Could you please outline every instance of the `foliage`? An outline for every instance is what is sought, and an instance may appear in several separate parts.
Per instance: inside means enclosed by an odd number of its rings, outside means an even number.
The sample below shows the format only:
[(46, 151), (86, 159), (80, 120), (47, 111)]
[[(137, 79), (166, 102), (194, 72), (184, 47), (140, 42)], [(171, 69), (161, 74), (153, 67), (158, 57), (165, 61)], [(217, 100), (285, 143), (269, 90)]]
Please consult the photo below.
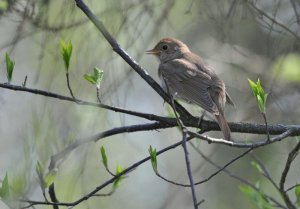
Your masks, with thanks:
[(102, 146), (100, 149), (100, 151), (102, 159), (103, 165), (106, 167), (104, 168), (108, 168), (108, 160), (106, 155), (105, 148)]
[(96, 88), (98, 88), (99, 90), (100, 86), (103, 76), (103, 71), (96, 67), (94, 69), (94, 73), (92, 74), (86, 74), (84, 75), (84, 79), (88, 81), (92, 84), (96, 86)]
[(149, 155), (150, 153), (152, 167), (155, 173), (159, 172), (157, 170), (157, 159), (156, 157), (157, 153), (155, 148), (154, 150), (150, 144), (149, 151)]
[[(257, 208), (262, 209), (271, 209), (273, 208), (271, 204), (270, 204), (268, 200), (262, 192), (256, 190), (250, 186), (245, 185), (241, 185), (243, 186), (240, 186), (240, 191), (244, 193), (247, 197), (253, 201), (257, 207)], [(259, 188), (259, 184), (257, 184), (258, 189)]]
[(265, 114), (266, 112), (266, 105), (268, 94), (269, 93), (265, 93), (264, 90), (261, 85), (259, 78), (258, 81), (256, 83), (249, 79), (248, 80), (250, 85), (253, 93), (257, 101), (258, 106), (261, 112)]
[(2, 182), (2, 184), (0, 190), (0, 196), (3, 200), (7, 200), (10, 196), (10, 192), (8, 179), (8, 175), (6, 174)]
[(68, 72), (70, 63), (70, 61), (72, 53), (72, 43), (70, 42), (67, 43), (63, 40), (61, 40), (60, 44), (61, 48), (61, 52), (63, 57), (63, 59), (65, 66), (66, 71)]
[(116, 172), (115, 174), (117, 177), (113, 184), (113, 191), (115, 191), (120, 185), (122, 181), (125, 177), (123, 175), (119, 175), (124, 171), (124, 167), (123, 169), (119, 164), (116, 166)]
[(10, 83), (12, 79), (14, 69), (15, 63), (10, 57), (8, 53), (7, 52), (5, 56), (6, 64), (6, 71), (7, 69), (6, 73), (8, 82)]
[(295, 187), (295, 191), (296, 201), (297, 206), (300, 208), (300, 185), (299, 185)]

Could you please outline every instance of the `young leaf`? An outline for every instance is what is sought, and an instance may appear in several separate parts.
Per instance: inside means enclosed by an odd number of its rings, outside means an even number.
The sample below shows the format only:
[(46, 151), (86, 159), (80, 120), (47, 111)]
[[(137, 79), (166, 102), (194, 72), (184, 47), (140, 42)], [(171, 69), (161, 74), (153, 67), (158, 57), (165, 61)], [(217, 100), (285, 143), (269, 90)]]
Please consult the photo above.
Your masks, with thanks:
[(93, 75), (89, 74), (84, 74), (84, 76), (83, 76), (85, 80), (89, 81), (91, 84), (95, 84), (94, 78)]
[(258, 94), (257, 88), (256, 85), (257, 87), (256, 82), (255, 84), (252, 80), (248, 79), (248, 81), (251, 87), (252, 91), (255, 96)]
[(54, 170), (52, 170), (48, 172), (44, 179), (46, 188), (47, 188), (54, 182), (57, 172)]
[(295, 187), (295, 193), (297, 206), (300, 207), (300, 185), (299, 185)]
[(103, 76), (103, 71), (96, 67), (94, 69), (94, 75), (96, 83), (96, 87), (99, 88), (100, 88), (100, 86)]
[(157, 159), (156, 157), (157, 153), (155, 148), (154, 150), (150, 144), (149, 151), (149, 155), (150, 153), (152, 167), (155, 173), (159, 172), (157, 170)]
[(8, 199), (9, 197), (10, 192), (9, 189), (8, 177), (7, 172), (2, 182), (2, 184), (0, 196), (2, 199)]
[[(124, 176), (120, 176), (114, 181), (113, 186), (113, 190), (115, 190), (119, 187), (121, 182), (124, 178)], [(123, 168), (118, 164), (116, 168), (116, 171), (115, 175), (119, 175), (120, 173), (124, 171), (124, 168)]]
[(102, 146), (100, 149), (101, 154), (102, 158), (102, 161), (105, 167), (107, 168), (108, 166), (108, 162), (105, 150), (106, 149)]
[(244, 186), (240, 186), (240, 191), (242, 192), (249, 198), (254, 202), (259, 209), (273, 209), (273, 207), (269, 202), (268, 200), (262, 192), (256, 190), (249, 186), (243, 185)]
[(15, 62), (11, 59), (8, 53), (6, 53), (5, 58), (6, 62), (7, 78), (8, 82), (10, 83), (12, 79), (14, 67), (15, 66)]
[(92, 74), (86, 74), (85, 73), (84, 78), (92, 84), (96, 86), (96, 88), (98, 88), (99, 90), (100, 86), (103, 76), (103, 71), (96, 67), (94, 69), (94, 73)]
[(260, 83), (260, 80), (258, 79), (257, 83), (253, 82), (252, 80), (248, 79), (248, 81), (251, 87), (253, 94), (255, 97), (257, 101), (258, 106), (261, 112), (265, 114), (266, 112), (266, 106), (267, 98), (268, 94), (266, 92), (266, 95)]
[(64, 62), (66, 71), (70, 70), (69, 69), (70, 61), (72, 53), (72, 43), (70, 42), (67, 43), (63, 40), (61, 40), (60, 44), (61, 48), (61, 52), (63, 57)]

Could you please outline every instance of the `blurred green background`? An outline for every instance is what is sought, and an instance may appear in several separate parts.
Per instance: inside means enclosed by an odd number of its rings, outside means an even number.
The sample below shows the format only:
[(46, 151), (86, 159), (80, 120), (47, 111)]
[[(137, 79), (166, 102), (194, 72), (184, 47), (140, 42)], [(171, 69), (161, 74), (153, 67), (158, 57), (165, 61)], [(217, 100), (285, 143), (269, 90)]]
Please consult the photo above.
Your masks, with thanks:
[[(300, 56), (299, 52), (300, 42), (299, 23), (296, 14), (300, 12), (300, 1), (276, 0), (243, 1), (229, 0), (123, 0), (85, 0), (87, 4), (100, 19), (120, 44), (155, 80), (159, 81), (157, 73), (158, 62), (153, 56), (145, 55), (145, 51), (151, 49), (162, 37), (174, 37), (186, 43), (192, 51), (202, 56), (210, 63), (225, 82), (228, 90), (237, 106), (236, 110), (230, 107), (225, 110), (228, 121), (263, 123), (263, 119), (257, 106), (246, 78), (254, 80), (260, 79), (265, 90), (270, 93), (267, 108), (267, 116), (269, 124), (299, 124), (300, 112), (299, 104), (300, 98)], [(73, 53), (70, 68), (71, 85), (76, 97), (84, 100), (97, 102), (95, 88), (83, 79), (84, 73), (91, 73), (95, 65), (104, 71), (100, 94), (104, 104), (160, 115), (168, 116), (168, 106), (112, 49), (96, 28), (76, 6), (73, 0), (0, 0), (0, 83), (6, 82), (5, 53), (9, 53), (16, 63), (12, 84), (21, 85), (27, 75), (27, 87), (45, 90), (65, 95), (69, 95), (66, 83), (65, 72), (60, 50), (60, 39), (73, 42)], [(0, 89), (0, 176), (1, 180), (8, 173), (10, 183), (17, 194), (25, 194), (29, 199), (43, 200), (35, 168), (38, 160), (47, 169), (50, 156), (60, 151), (76, 139), (89, 136), (118, 126), (145, 123), (146, 120), (93, 107), (80, 106), (73, 103), (22, 92)], [(64, 202), (73, 201), (92, 190), (110, 177), (102, 165), (99, 150), (101, 146), (105, 146), (111, 170), (115, 170), (116, 163), (126, 167), (148, 155), (149, 144), (159, 150), (181, 140), (181, 135), (177, 128), (165, 130), (124, 134), (103, 139), (96, 143), (92, 143), (81, 146), (72, 152), (59, 168), (55, 182), (58, 199)], [(156, 177), (149, 161), (129, 174), (115, 194), (109, 197), (94, 197), (74, 208), (108, 208), (173, 209), (192, 208), (191, 189), (178, 187), (167, 183)], [(255, 204), (238, 189), (242, 183), (222, 173), (205, 183), (196, 187), (198, 200), (206, 199), (201, 208), (217, 209), (242, 208), (256, 208)], [(278, 182), (288, 153), (295, 143), (295, 138), (290, 138), (281, 142), (253, 151), (270, 171), (274, 180)], [(178, 182), (187, 183), (186, 167), (182, 148), (178, 147), (158, 157), (158, 169), (163, 176)], [(265, 178), (251, 165), (252, 157), (247, 156), (230, 166), (230, 171), (254, 183), (260, 182), (262, 190), (280, 200), (279, 194)], [(220, 145), (211, 145), (195, 140), (194, 144), (213, 161), (223, 165), (244, 150)], [(202, 180), (217, 170), (189, 146), (193, 172), (195, 181)], [(294, 163), (288, 176), (287, 187), (300, 182), (300, 169), (299, 160)], [(234, 138), (241, 141), (266, 139), (267, 137), (247, 134), (233, 134)], [(196, 115), (201, 116), (201, 109), (183, 104)], [(256, 8), (275, 18), (281, 25), (269, 20)], [(214, 136), (222, 136), (217, 132), (208, 134)], [(36, 208), (52, 208), (48, 206), (36, 206)], [(1, 201), (0, 208), (8, 207)], [(292, 3), (296, 3), (296, 13)]]

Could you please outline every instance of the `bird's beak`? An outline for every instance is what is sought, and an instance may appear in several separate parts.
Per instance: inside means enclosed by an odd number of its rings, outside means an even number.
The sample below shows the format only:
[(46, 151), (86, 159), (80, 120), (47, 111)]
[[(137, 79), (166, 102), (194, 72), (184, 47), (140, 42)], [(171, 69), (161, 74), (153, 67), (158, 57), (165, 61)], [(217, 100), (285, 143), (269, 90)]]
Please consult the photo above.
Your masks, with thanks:
[(154, 48), (155, 49), (153, 49), (146, 51), (146, 55), (147, 54), (159, 55), (160, 51)]

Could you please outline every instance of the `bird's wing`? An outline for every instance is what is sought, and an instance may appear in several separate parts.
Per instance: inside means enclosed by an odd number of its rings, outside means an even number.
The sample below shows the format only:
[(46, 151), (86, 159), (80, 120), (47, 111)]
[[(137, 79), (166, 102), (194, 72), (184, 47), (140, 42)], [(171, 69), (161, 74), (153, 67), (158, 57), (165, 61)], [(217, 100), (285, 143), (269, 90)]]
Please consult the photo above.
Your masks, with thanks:
[(211, 84), (211, 79), (210, 75), (200, 71), (197, 66), (185, 60), (181, 59), (175, 59), (159, 65), (159, 73), (163, 78), (168, 86), (172, 94), (176, 94), (180, 98), (198, 105), (209, 112), (215, 114), (219, 113), (218, 109), (216, 105), (213, 101), (210, 94), (208, 89), (210, 88)]

